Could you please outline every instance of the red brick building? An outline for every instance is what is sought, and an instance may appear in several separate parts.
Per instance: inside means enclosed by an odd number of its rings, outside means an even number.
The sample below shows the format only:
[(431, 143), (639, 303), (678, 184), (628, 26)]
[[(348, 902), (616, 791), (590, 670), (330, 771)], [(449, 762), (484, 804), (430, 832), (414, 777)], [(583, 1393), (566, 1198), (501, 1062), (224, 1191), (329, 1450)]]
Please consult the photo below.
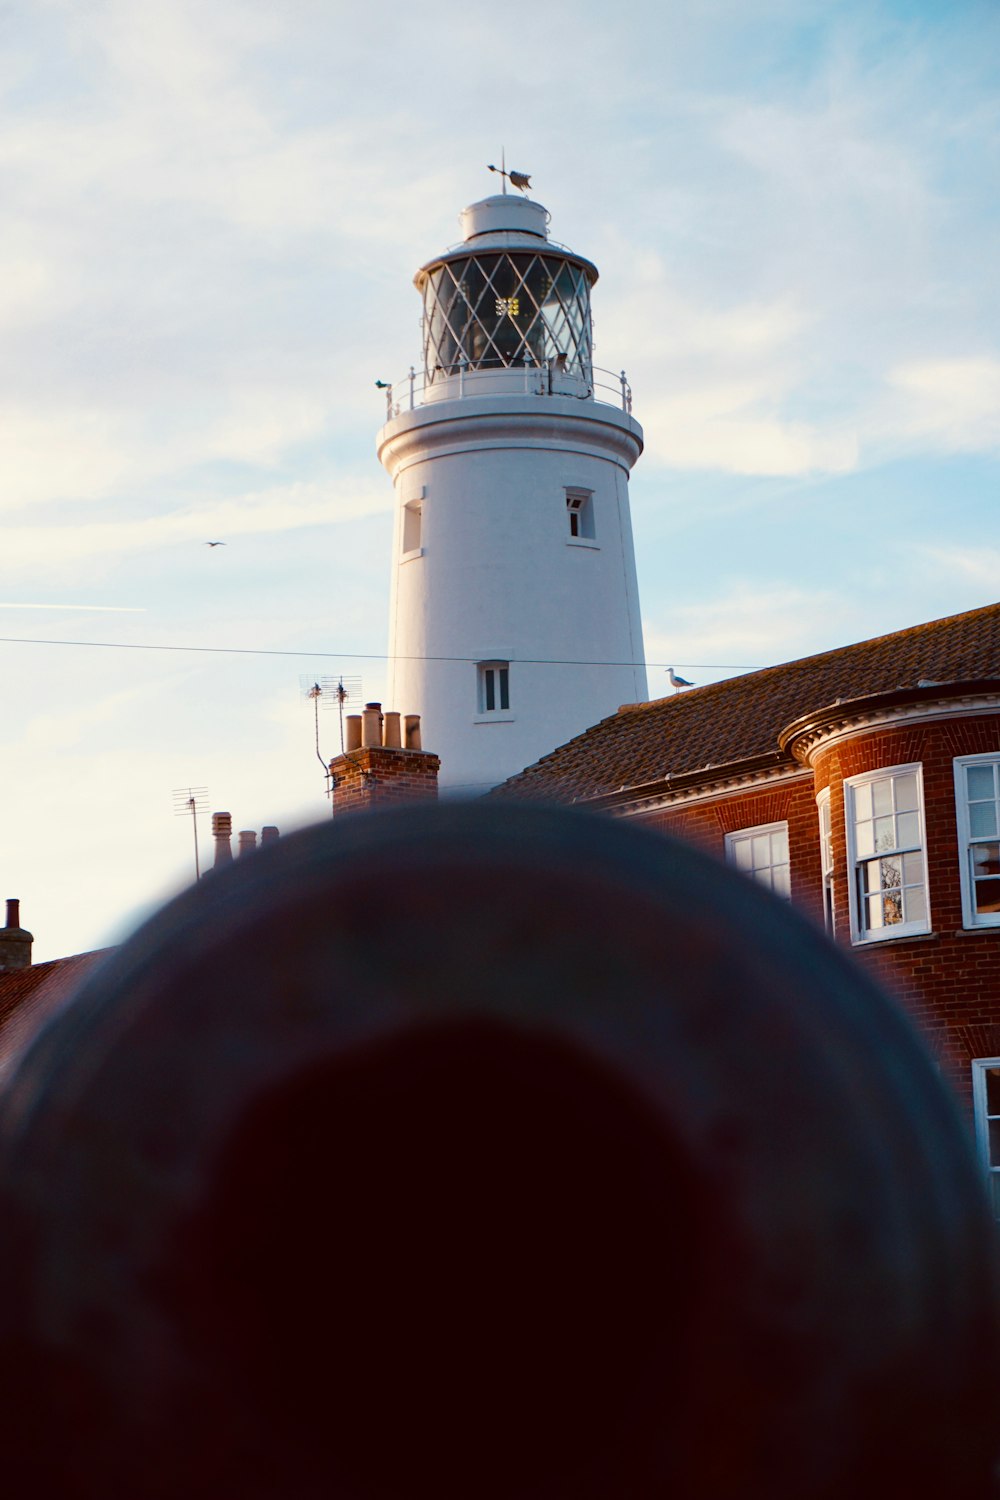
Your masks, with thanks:
[[(802, 907), (900, 999), (920, 1028), (960, 1098), (974, 1106), (980, 1146), (1000, 1215), (1000, 604), (623, 709), (495, 789), (494, 796), (569, 802), (633, 818), (691, 840)], [(997, 1141), (990, 1152), (990, 1119)]]

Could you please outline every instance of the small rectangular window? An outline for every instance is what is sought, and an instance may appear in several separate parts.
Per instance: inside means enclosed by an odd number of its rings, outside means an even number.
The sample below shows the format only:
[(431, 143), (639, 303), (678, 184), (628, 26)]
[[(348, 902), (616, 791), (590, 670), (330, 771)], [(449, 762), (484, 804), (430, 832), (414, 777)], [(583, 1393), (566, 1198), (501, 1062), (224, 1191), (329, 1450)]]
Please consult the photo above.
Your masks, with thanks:
[(954, 763), (963, 914), (963, 925), (968, 928), (1000, 925), (1000, 755), (978, 755), (956, 759)]
[(786, 898), (790, 896), (790, 869), (787, 821), (740, 830), (725, 836), (725, 849), (727, 863), (769, 889)]
[(594, 540), (595, 533), (592, 491), (579, 489), (566, 489), (566, 504), (569, 535), (572, 540)]
[(845, 813), (849, 854), (853, 873), (851, 884), (852, 935), (856, 943), (910, 935), (930, 931), (923, 820), (921, 766), (916, 764), (873, 772), (845, 781)]
[(404, 504), (403, 511), (402, 549), (404, 555), (421, 550), (422, 545), (422, 514), (423, 506), (422, 501), (415, 500)]
[(981, 1164), (986, 1176), (993, 1218), (1000, 1220), (1000, 1058), (973, 1059), (973, 1103), (977, 1146)]
[(480, 714), (507, 713), (510, 709), (509, 666), (507, 662), (494, 661), (480, 663), (478, 667), (478, 706)]

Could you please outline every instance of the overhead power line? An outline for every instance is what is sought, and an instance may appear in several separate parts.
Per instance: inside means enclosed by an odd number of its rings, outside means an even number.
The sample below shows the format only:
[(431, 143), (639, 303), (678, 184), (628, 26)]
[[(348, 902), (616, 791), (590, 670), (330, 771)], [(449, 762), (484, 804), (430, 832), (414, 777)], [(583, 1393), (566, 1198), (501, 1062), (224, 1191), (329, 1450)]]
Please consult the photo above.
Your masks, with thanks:
[[(399, 660), (462, 663), (475, 663), (479, 657), (396, 654), (395, 658), (386, 653), (335, 652), (312, 650), (287, 650), (268, 648), (247, 648), (105, 641), (85, 641), (44, 638), (0, 637), (0, 644), (19, 644), (141, 651), (278, 657), (298, 659), (311, 658), (378, 661)], [(678, 663), (609, 661), (579, 659), (525, 658), (513, 658), (521, 665), (589, 666), (667, 668)], [(682, 663), (687, 669), (704, 670), (758, 670), (759, 666), (751, 664), (696, 663), (685, 659)]]

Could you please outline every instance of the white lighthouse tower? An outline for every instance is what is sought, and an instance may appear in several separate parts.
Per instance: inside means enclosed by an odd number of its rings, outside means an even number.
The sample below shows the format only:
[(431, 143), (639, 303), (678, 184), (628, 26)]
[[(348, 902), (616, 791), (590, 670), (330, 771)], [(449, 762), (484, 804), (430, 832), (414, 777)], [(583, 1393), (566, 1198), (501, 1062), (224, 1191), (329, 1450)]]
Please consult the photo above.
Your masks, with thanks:
[(631, 395), (624, 375), (604, 376), (593, 367), (590, 293), (599, 273), (590, 261), (548, 239), (548, 212), (530, 199), (505, 193), (474, 203), (461, 214), (463, 242), (424, 264), (414, 281), (423, 298), (423, 372), (388, 390), (388, 418), (377, 439), (378, 456), (394, 481), (396, 504), (390, 619), (390, 701), (422, 716), (423, 741), (441, 756), (441, 786), (472, 794), (500, 782), (626, 703), (646, 699), (646, 683), (628, 495), (628, 475), (642, 448), (642, 430), (631, 414)]

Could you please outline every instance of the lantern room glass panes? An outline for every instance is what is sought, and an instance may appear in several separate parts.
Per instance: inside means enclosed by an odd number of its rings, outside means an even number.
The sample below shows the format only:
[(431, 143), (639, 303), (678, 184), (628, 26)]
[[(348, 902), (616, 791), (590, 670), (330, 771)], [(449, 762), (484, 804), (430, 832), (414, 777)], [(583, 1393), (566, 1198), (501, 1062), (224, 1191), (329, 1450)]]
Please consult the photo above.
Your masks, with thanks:
[(981, 756), (957, 760), (956, 765), (956, 791), (961, 845), (964, 922), (967, 927), (1000, 925), (1000, 757)]
[(560, 368), (591, 381), (592, 369), (589, 282), (583, 268), (561, 258), (527, 252), (493, 253), (467, 256), (443, 263), (429, 270), (423, 284), (425, 373), (428, 381), (457, 373), (461, 369), (479, 370), (544, 365), (560, 359)]
[(848, 785), (847, 805), (855, 869), (855, 903), (856, 937), (862, 940), (926, 930), (928, 923), (927, 883), (923, 844), (920, 773), (918, 767), (907, 767), (867, 777)]

